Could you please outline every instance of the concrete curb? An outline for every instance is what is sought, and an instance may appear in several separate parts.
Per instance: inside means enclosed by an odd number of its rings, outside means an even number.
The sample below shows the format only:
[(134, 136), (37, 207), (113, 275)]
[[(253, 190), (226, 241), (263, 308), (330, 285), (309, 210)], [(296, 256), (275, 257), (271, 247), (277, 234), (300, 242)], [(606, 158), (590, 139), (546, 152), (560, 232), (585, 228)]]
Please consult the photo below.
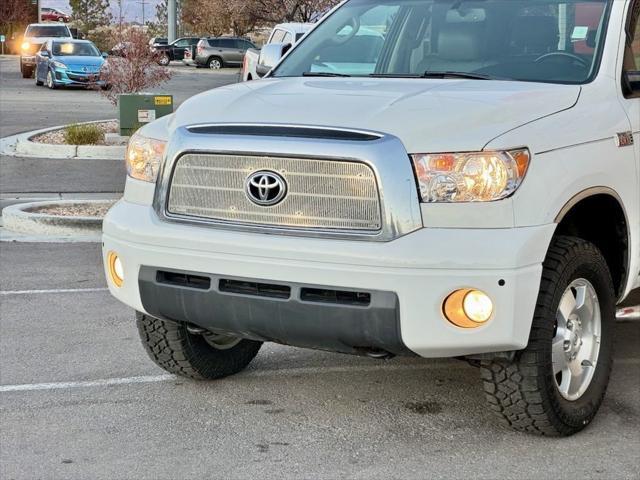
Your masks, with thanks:
[(67, 200), (65, 201), (49, 201), (17, 204), (5, 207), (2, 212), (3, 227), (8, 231), (20, 234), (69, 237), (78, 236), (91, 236), (100, 234), (102, 227), (102, 219), (94, 217), (65, 217), (31, 212), (35, 209), (50, 206), (89, 204), (104, 204), (105, 200)]
[[(123, 160), (125, 156), (126, 146), (92, 145), (59, 145), (38, 143), (30, 140), (35, 136), (53, 131), (60, 130), (66, 127), (67, 125), (60, 126), (37, 130), (16, 135), (0, 139), (0, 154), (4, 155), (42, 158), (63, 159), (92, 159), (115, 160)], [(115, 121), (112, 119), (84, 122), (80, 124), (91, 124)]]

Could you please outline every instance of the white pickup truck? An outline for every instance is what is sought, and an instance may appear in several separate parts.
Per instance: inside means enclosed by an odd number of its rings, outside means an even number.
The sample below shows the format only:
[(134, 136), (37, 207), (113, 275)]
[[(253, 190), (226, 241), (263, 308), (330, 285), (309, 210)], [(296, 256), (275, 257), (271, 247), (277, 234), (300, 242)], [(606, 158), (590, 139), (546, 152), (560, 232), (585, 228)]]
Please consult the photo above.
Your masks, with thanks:
[(44, 43), (51, 39), (73, 39), (72, 33), (67, 25), (54, 23), (44, 23), (42, 24), (31, 24), (27, 26), (20, 49), (20, 70), (23, 78), (31, 78), (36, 68), (36, 55)]
[[(306, 23), (286, 23), (275, 26), (270, 35), (266, 45), (275, 44), (294, 45), (315, 25)], [(250, 49), (245, 53), (241, 75), (242, 81), (256, 80), (264, 76), (269, 70), (261, 70), (260, 63), (260, 50), (254, 49)]]
[[(479, 367), (490, 409), (517, 430), (547, 435), (570, 435), (590, 424), (603, 400), (612, 366), (616, 306), (640, 285), (640, 0), (480, 0), (349, 0), (330, 13), (261, 80), (219, 88), (191, 98), (173, 114), (143, 127), (131, 140), (126, 158), (128, 176), (124, 198), (111, 209), (104, 222), (104, 260), (111, 294), (137, 311), (137, 327), (150, 357), (166, 371), (196, 379), (216, 379), (242, 371), (266, 341), (380, 358), (395, 356), (462, 357)], [(266, 58), (277, 60), (285, 45), (267, 45)]]

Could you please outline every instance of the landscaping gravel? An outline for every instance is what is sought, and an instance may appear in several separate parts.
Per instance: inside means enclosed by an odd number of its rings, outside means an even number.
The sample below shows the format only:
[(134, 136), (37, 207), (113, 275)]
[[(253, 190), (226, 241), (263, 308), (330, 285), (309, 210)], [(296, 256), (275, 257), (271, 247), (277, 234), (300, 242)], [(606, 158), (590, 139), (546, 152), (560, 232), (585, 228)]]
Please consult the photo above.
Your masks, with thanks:
[(67, 205), (49, 205), (28, 210), (32, 213), (66, 217), (80, 217), (103, 218), (107, 212), (113, 205), (116, 201), (106, 201), (103, 203), (82, 203)]
[[(41, 143), (59, 145), (65, 145), (65, 128), (51, 131), (34, 136), (30, 140), (34, 142)], [(104, 122), (94, 123), (102, 130), (103, 134), (110, 133), (119, 133), (119, 126), (117, 121), (108, 121)], [(102, 140), (94, 145), (106, 145), (103, 136)]]

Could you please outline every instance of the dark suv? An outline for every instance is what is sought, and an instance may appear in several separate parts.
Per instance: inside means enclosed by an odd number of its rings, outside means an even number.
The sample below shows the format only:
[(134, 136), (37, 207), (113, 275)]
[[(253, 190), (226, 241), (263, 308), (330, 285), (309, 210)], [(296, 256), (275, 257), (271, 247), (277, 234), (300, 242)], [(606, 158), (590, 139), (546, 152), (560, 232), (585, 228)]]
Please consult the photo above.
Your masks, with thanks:
[(179, 61), (183, 59), (185, 50), (198, 43), (200, 39), (197, 37), (184, 37), (178, 39), (167, 45), (156, 44), (152, 46), (152, 50), (158, 55), (158, 64), (165, 66), (174, 60)]
[(201, 39), (197, 44), (195, 64), (200, 67), (206, 66), (211, 69), (219, 69), (225, 67), (238, 67), (242, 65), (244, 56), (247, 50), (256, 46), (248, 39), (236, 37), (210, 37)]

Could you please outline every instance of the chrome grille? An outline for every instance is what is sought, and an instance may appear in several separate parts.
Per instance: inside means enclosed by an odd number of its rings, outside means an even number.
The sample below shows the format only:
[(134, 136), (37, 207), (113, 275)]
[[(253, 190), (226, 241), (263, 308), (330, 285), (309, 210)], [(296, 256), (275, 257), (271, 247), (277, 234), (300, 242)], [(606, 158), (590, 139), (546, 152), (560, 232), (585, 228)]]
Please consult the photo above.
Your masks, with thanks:
[[(186, 154), (178, 159), (171, 182), (167, 207), (168, 214), (228, 222), (280, 227), (367, 231), (375, 232), (381, 229), (381, 211), (376, 178), (371, 168), (363, 163), (345, 161), (216, 154)], [(247, 177), (258, 170), (272, 170), (279, 173), (286, 181), (288, 189), (285, 199), (279, 204), (269, 207), (258, 206), (249, 200), (245, 193), (245, 184)]]

